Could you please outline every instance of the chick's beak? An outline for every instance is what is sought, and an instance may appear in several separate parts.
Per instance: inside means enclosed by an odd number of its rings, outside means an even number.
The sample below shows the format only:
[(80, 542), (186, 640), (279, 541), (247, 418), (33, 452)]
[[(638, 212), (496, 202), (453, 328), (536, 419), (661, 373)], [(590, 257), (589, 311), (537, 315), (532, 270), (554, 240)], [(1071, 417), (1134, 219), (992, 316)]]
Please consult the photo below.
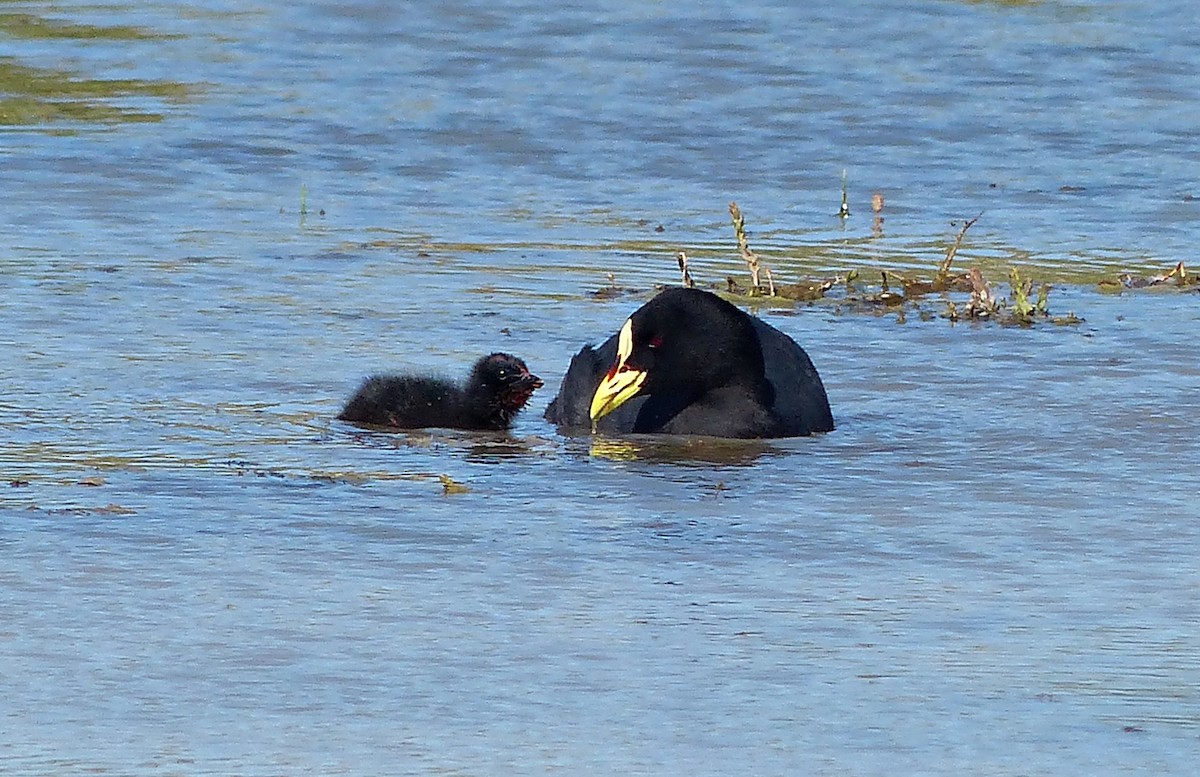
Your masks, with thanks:
[(610, 413), (632, 398), (638, 395), (647, 377), (647, 372), (628, 366), (627, 361), (632, 351), (632, 322), (627, 320), (620, 331), (618, 338), (618, 354), (617, 361), (602, 380), (593, 396), (590, 407), (590, 416), (593, 422)]
[(513, 389), (527, 391), (531, 393), (544, 385), (542, 379), (538, 376), (530, 372), (526, 369), (522, 368), (519, 374), (515, 375), (510, 378), (510, 385)]

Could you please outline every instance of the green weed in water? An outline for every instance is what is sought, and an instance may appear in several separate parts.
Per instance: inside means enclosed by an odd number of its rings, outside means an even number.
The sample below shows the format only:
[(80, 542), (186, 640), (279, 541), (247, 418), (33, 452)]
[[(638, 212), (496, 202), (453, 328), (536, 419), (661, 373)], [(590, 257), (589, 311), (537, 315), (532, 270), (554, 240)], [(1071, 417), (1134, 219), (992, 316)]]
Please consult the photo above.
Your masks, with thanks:
[[(91, 77), (68, 70), (27, 66), (10, 57), (0, 57), (0, 126), (30, 126), (85, 123), (100, 124), (162, 121), (163, 113), (133, 109), (119, 105), (121, 98), (154, 98), (169, 102), (179, 102), (189, 98), (195, 89), (179, 82), (123, 78)], [(166, 40), (177, 36), (159, 34), (138, 27), (85, 25), (50, 19), (28, 13), (0, 12), (0, 37), (30, 40), (61, 40), (64, 48), (72, 41), (133, 41)]]

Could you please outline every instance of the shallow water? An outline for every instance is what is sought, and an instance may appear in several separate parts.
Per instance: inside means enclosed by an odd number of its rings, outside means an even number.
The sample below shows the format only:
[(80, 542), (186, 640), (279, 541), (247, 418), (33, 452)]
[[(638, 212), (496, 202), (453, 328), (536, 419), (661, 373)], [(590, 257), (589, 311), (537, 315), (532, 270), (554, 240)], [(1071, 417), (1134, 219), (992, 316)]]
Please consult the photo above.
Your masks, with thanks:
[[(28, 66), (184, 87), (97, 99), (136, 118), (0, 126), (4, 163), (0, 216), (0, 476), (0, 605), (0, 772), (122, 774), (1191, 774), (1200, 751), (1196, 363), (1197, 296), (1188, 292), (1097, 293), (1094, 278), (1163, 270), (1194, 255), (1198, 35), (1188, 3), (913, 3), (901, 11), (858, 2), (809, 11), (782, 4), (703, 4), (691, 10), (615, 3), (547, 7), (505, 2), (408, 9), (392, 4), (54, 6), (5, 5), (81, 25), (134, 25), (148, 35), (10, 37), (5, 54)], [(686, 248), (701, 281), (741, 274), (725, 206), (736, 198), (777, 278), (936, 265), (963, 220), (982, 211), (957, 260), (1058, 281), (1050, 306), (1082, 316), (1081, 326), (1017, 329), (855, 313), (834, 305), (762, 308), (762, 315), (806, 346), (824, 377), (839, 428), (824, 437), (759, 443), (563, 438), (540, 418), (574, 350), (615, 330), (642, 298), (592, 299), (609, 281), (642, 289), (676, 280), (673, 252)], [(509, 435), (367, 433), (331, 419), (365, 373), (416, 368), (458, 377), (475, 356), (499, 347), (521, 355), (547, 382)], [(886, 195), (882, 233), (872, 233), (872, 192)], [(836, 219), (844, 168), (853, 216)], [(444, 495), (443, 475), (467, 490)]]

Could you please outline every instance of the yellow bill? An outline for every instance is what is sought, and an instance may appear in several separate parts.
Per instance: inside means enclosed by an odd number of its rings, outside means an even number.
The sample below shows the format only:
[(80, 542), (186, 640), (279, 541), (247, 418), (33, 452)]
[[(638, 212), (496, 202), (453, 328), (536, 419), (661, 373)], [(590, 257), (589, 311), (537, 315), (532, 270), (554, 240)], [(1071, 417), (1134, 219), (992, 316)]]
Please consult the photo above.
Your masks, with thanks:
[(593, 422), (608, 414), (638, 394), (647, 377), (647, 372), (629, 367), (626, 363), (632, 351), (632, 321), (626, 320), (618, 336), (618, 354), (617, 361), (600, 383), (592, 399), (590, 407), (590, 415)]

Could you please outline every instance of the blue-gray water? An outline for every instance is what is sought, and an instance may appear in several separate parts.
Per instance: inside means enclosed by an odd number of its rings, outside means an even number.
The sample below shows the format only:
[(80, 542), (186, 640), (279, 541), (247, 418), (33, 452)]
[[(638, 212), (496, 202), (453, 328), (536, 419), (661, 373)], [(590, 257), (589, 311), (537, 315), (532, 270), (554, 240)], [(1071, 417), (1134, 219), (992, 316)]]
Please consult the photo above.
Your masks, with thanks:
[[(0, 37), (0, 62), (189, 85), (186, 99), (135, 96), (110, 101), (162, 121), (0, 125), (0, 772), (7, 774), (721, 774), (940, 775), (1193, 774), (1200, 752), (1197, 296), (1193, 293), (1100, 294), (1086, 275), (1157, 272), (1195, 258), (1200, 188), (1200, 35), (1192, 2), (851, 2), (813, 9), (791, 3), (403, 3), (5, 4), (3, 11), (156, 33), (141, 37)], [(695, 252), (693, 271), (709, 281), (741, 273), (726, 209), (736, 199), (780, 279), (872, 267), (931, 270), (964, 219), (982, 212), (958, 258), (1060, 280), (1050, 303), (1086, 319), (1080, 326), (1016, 329), (849, 313), (830, 305), (765, 308), (762, 315), (805, 345), (824, 376), (839, 428), (815, 439), (717, 446), (564, 439), (540, 418), (574, 350), (615, 330), (640, 299), (592, 300), (607, 280), (638, 287), (675, 282), (674, 250)], [(369, 434), (331, 419), (365, 373), (413, 368), (460, 376), (474, 357), (499, 347), (520, 354), (548, 382), (507, 437), (454, 432)], [(885, 195), (883, 233), (873, 237), (870, 197)], [(853, 216), (837, 220), (844, 169)], [(442, 475), (468, 490), (443, 495)]]

